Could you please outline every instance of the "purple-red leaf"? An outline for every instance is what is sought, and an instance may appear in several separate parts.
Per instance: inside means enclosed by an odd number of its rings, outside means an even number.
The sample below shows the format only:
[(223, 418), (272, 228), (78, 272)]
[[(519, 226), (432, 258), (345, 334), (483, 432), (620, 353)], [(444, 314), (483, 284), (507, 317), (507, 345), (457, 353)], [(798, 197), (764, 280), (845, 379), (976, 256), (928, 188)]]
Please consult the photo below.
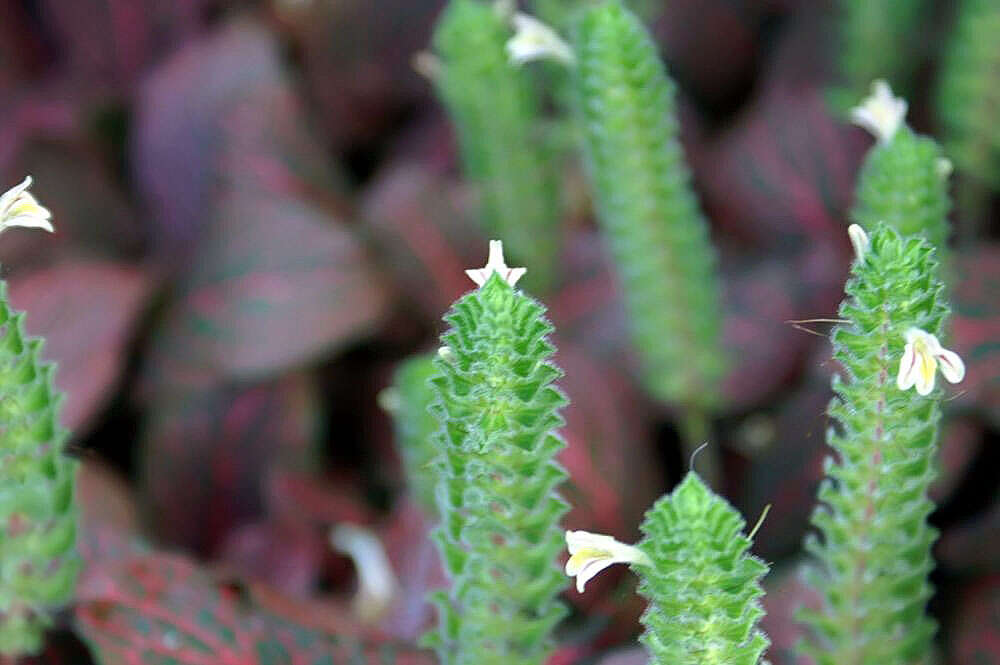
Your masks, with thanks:
[[(262, 188), (284, 195), (302, 196), (306, 191), (322, 202), (334, 197), (337, 179), (322, 148), (323, 140), (312, 131), (301, 102), (284, 71), (277, 41), (256, 21), (245, 19), (231, 21), (215, 32), (192, 42), (156, 70), (139, 91), (132, 148), (132, 160), (137, 187), (149, 206), (156, 251), (162, 256), (175, 259), (190, 249), (214, 215), (214, 201), (218, 188), (237, 184), (243, 188)], [(247, 172), (260, 177), (251, 187), (245, 181)]]
[(306, 376), (293, 374), (281, 380), (245, 387), (222, 387), (209, 391), (192, 393), (159, 401), (148, 418), (142, 440), (140, 494), (155, 533), (167, 543), (184, 545), (203, 552), (215, 550), (232, 527), (258, 520), (263, 514), (265, 487), (268, 471), (274, 467), (301, 468), (314, 464), (315, 447), (319, 435), (318, 404), (315, 384)]
[(960, 395), (956, 401), (960, 405), (972, 405), (981, 410), (995, 423), (1000, 423), (1000, 244), (988, 244), (957, 254), (955, 262), (956, 287), (952, 296), (953, 315), (951, 321), (953, 349), (963, 358), (967, 370), (964, 381), (950, 390), (957, 390)]
[(333, 351), (362, 336), (371, 334), (387, 303), (387, 291), (365, 252), (351, 233), (303, 200), (248, 191), (232, 192), (218, 203), (217, 216), (198, 244), (193, 263), (154, 340), (146, 377), (157, 390), (209, 385), (226, 377), (245, 379), (271, 375)]
[(79, 434), (84, 432), (111, 395), (126, 361), (131, 334), (152, 286), (150, 277), (138, 268), (103, 262), (76, 260), (19, 277), (10, 283), (10, 299), (14, 307), (28, 312), (26, 326), (29, 334), (45, 337), (44, 357), (59, 364), (54, 383), (67, 397), (61, 413), (62, 424)]

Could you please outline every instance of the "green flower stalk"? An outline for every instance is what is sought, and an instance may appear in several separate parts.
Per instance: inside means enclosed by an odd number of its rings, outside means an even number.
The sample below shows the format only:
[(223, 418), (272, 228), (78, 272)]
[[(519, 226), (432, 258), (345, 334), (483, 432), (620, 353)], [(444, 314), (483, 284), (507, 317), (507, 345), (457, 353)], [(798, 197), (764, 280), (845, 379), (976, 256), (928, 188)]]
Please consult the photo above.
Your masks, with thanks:
[(512, 35), (511, 22), (514, 17), (488, 3), (477, 0), (451, 0), (435, 28), (433, 46), (437, 59), (432, 78), (456, 129), (466, 177), (478, 187), (484, 228), (492, 235), (503, 239), (512, 255), (532, 266), (531, 285), (542, 292), (552, 284), (558, 251), (560, 207), (553, 153), (543, 140), (539, 103), (530, 72), (512, 63), (506, 46)]
[(578, 531), (566, 533), (566, 541), (571, 554), (565, 572), (577, 576), (578, 590), (599, 571), (615, 563), (629, 563), (640, 578), (639, 593), (650, 601), (641, 621), (646, 628), (641, 638), (656, 665), (757, 665), (770, 642), (757, 625), (764, 614), (760, 601), (764, 593), (760, 582), (769, 566), (747, 553), (753, 533), (743, 536), (745, 523), (736, 510), (707, 487), (692, 471), (672, 493), (664, 496), (647, 512), (642, 528), (645, 538), (636, 546), (625, 545), (607, 536)]
[(921, 61), (920, 25), (927, 14), (928, 0), (840, 0), (837, 4), (837, 26), (836, 55), (839, 67), (839, 85), (830, 91), (830, 101), (837, 110), (843, 112), (850, 108), (876, 78), (885, 77), (902, 90), (909, 91), (916, 71)]
[(525, 270), (505, 266), (500, 241), (492, 241), (487, 267), (467, 272), (480, 287), (457, 300), (445, 318), (451, 327), (441, 338), (444, 345), (435, 361), (439, 372), (432, 382), (437, 398), (432, 408), (441, 425), (436, 437), (439, 459), (437, 498), (442, 521), (435, 535), (452, 587), (431, 597), (439, 612), (438, 626), (424, 640), (436, 649), (442, 665), (540, 665), (552, 650), (551, 632), (567, 611), (557, 597), (567, 584), (556, 563), (563, 535), (557, 524), (568, 507), (555, 490), (567, 475), (553, 458), (565, 445), (555, 430), (564, 423), (559, 413), (567, 398), (552, 384), (562, 373), (548, 360), (555, 350), (547, 336), (553, 331), (540, 304), (513, 287)]
[[(13, 311), (8, 302), (6, 284), (0, 282), (0, 425), (4, 431), (0, 444), (0, 615), (0, 654), (15, 657), (40, 651), (45, 628), (51, 623), (50, 612), (72, 599), (79, 564), (75, 548), (76, 518), (73, 496), (76, 464), (63, 454), (67, 433), (58, 424), (58, 410), (62, 398), (53, 386), (54, 366), (41, 361), (42, 340), (25, 335), (23, 324), (24, 314)], [(52, 230), (49, 211), (43, 207), (27, 191), (32, 179), (28, 178), (0, 198), (0, 232), (15, 226)]]
[(811, 634), (803, 649), (821, 665), (906, 665), (927, 662), (936, 623), (924, 613), (932, 590), (927, 578), (934, 566), (930, 549), (938, 533), (926, 521), (934, 507), (927, 492), (935, 476), (941, 391), (934, 390), (937, 369), (951, 382), (959, 382), (965, 373), (961, 359), (938, 343), (948, 311), (941, 295), (944, 287), (933, 247), (920, 237), (904, 237), (883, 223), (869, 237), (858, 227), (851, 228), (858, 255), (845, 289), (847, 296), (839, 311), (843, 322), (832, 333), (834, 358), (844, 369), (832, 382), (836, 395), (828, 410), (836, 424), (826, 438), (837, 455), (826, 462), (826, 477), (820, 487), (812, 523), (818, 533), (807, 538), (806, 548), (814, 560), (806, 579), (822, 598), (821, 610), (803, 610), (800, 615)]
[(905, 122), (907, 102), (894, 96), (886, 81), (878, 80), (872, 84), (872, 93), (861, 105), (852, 110), (851, 119), (871, 132), (877, 141), (864, 160), (858, 179), (855, 205), (851, 212), (851, 220), (863, 228), (873, 228), (883, 220), (904, 236), (923, 235), (940, 254), (946, 250), (949, 231), (948, 216), (951, 205), (947, 182), (953, 166), (933, 138), (916, 134)]
[(380, 404), (393, 415), (395, 426), (395, 440), (403, 461), (409, 486), (424, 509), (431, 515), (436, 515), (435, 483), (436, 483), (434, 464), (437, 457), (437, 448), (434, 437), (438, 429), (438, 420), (429, 410), (435, 395), (429, 380), (437, 374), (433, 354), (421, 354), (407, 359), (396, 370), (392, 386), (380, 395)]
[(959, 5), (957, 25), (943, 62), (937, 104), (944, 133), (944, 143), (957, 168), (967, 178), (958, 193), (959, 206), (965, 217), (980, 215), (987, 199), (988, 190), (1000, 191), (1000, 126), (997, 122), (997, 110), (1000, 106), (1000, 42), (1000, 5), (994, 0), (963, 0)]
[[(728, 365), (721, 341), (720, 287), (707, 224), (694, 193), (679, 141), (674, 85), (668, 77), (653, 41), (638, 19), (617, 0), (605, 0), (588, 7), (580, 17), (575, 35), (577, 108), (584, 137), (584, 155), (595, 194), (599, 221), (609, 244), (622, 287), (634, 346), (638, 352), (644, 385), (658, 399), (679, 405), (684, 410), (683, 437), (689, 453), (702, 443), (707, 433), (706, 415), (721, 402), (720, 384)], [(704, 459), (709, 470), (716, 466), (709, 456)]]

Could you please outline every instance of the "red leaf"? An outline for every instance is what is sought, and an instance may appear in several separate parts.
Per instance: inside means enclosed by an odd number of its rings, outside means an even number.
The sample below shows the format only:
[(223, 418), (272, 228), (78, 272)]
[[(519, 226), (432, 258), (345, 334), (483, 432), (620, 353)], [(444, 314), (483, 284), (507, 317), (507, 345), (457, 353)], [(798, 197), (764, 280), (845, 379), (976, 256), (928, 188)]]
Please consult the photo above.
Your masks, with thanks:
[(716, 145), (704, 158), (695, 161), (696, 171), (704, 188), (706, 205), (712, 217), (730, 236), (768, 248), (787, 246), (790, 236), (846, 242), (845, 212), (852, 198), (855, 178), (865, 142), (860, 133), (830, 116), (820, 90), (813, 86), (771, 85), (717, 141)]
[(959, 253), (955, 257), (956, 287), (952, 296), (953, 314), (951, 321), (953, 349), (964, 359), (967, 371), (964, 381), (953, 388), (961, 395), (954, 401), (959, 405), (973, 405), (984, 412), (995, 423), (1000, 423), (1000, 315), (1000, 244), (992, 243)]
[(365, 193), (361, 209), (366, 228), (379, 254), (380, 262), (394, 279), (408, 303), (427, 319), (437, 322), (453, 301), (474, 286), (465, 274), (464, 269), (481, 264), (486, 241), (471, 215), (467, 191), (456, 183), (417, 164), (404, 163), (385, 169)]
[(218, 217), (199, 242), (192, 268), (153, 343), (146, 379), (158, 390), (207, 385), (226, 377), (243, 379), (267, 376), (331, 352), (372, 331), (387, 303), (387, 293), (362, 248), (348, 231), (333, 224), (316, 209), (299, 200), (236, 191), (219, 204)]
[(275, 466), (302, 468), (312, 464), (318, 437), (318, 405), (315, 385), (304, 375), (291, 375), (281, 380), (247, 387), (226, 387), (160, 401), (151, 413), (143, 435), (142, 466), (140, 493), (157, 535), (171, 544), (182, 544), (203, 552), (214, 550), (232, 527), (259, 519), (264, 512), (264, 483), (268, 470)]
[[(175, 261), (196, 243), (204, 227), (215, 215), (214, 196), (218, 186), (271, 191), (283, 196), (301, 197), (307, 193), (319, 201), (337, 203), (338, 177), (333, 173), (321, 139), (312, 131), (302, 104), (284, 71), (278, 43), (257, 21), (235, 19), (213, 33), (191, 43), (156, 70), (139, 92), (132, 149), (132, 160), (137, 188), (149, 204), (156, 252)], [(300, 217), (308, 213), (285, 211), (288, 215)], [(276, 218), (274, 226), (280, 233), (282, 222)]]
[[(105, 579), (102, 594), (77, 604), (75, 615), (77, 628), (104, 665), (132, 665), (161, 663), (167, 660), (182, 665), (317, 665), (359, 657), (361, 663), (379, 663), (387, 652), (398, 665), (431, 665), (430, 656), (405, 645), (393, 646), (356, 632), (341, 639), (313, 626), (331, 616), (322, 603), (298, 603), (308, 614), (298, 611), (295, 602), (269, 597), (267, 609), (242, 605), (233, 592), (218, 585), (206, 571), (185, 557), (153, 552), (107, 563), (98, 571)], [(342, 618), (332, 624), (344, 627)]]
[(10, 299), (14, 307), (28, 312), (26, 327), (30, 334), (45, 337), (44, 358), (58, 363), (55, 384), (67, 396), (61, 414), (63, 424), (80, 435), (86, 430), (99, 410), (104, 406), (122, 371), (131, 334), (152, 285), (148, 275), (134, 267), (101, 262), (78, 260), (14, 279), (10, 286)]
[(201, 16), (209, 4), (209, 0), (130, 0), (126, 2), (115, 0), (88, 0), (69, 2), (57, 0), (41, 0), (40, 14), (53, 41), (58, 44), (63, 67), (71, 71), (74, 77), (94, 85), (126, 88), (152, 61), (198, 29)]
[(144, 235), (137, 213), (128, 201), (126, 193), (119, 188), (112, 172), (96, 145), (86, 141), (65, 139), (56, 141), (51, 139), (31, 141), (16, 153), (13, 163), (4, 170), (6, 180), (12, 185), (31, 173), (34, 181), (31, 191), (53, 214), (54, 234), (32, 233), (10, 234), (0, 249), (0, 259), (7, 268), (44, 257), (50, 262), (54, 254), (77, 255), (85, 252), (89, 256), (134, 261), (142, 256)]
[[(418, 74), (411, 65), (414, 53), (426, 47), (433, 23), (443, 1), (415, 2), (408, 0), (381, 0), (377, 3), (355, 2), (276, 3), (275, 11), (280, 21), (298, 44), (305, 76), (325, 127), (335, 146), (341, 147), (379, 139), (382, 133), (396, 128), (399, 115), (430, 96), (431, 84)], [(351, 38), (330, 38), (335, 35)]]
[[(835, 253), (821, 248), (790, 258), (763, 262), (744, 271), (726, 274), (727, 290), (725, 302), (725, 345), (733, 364), (723, 386), (727, 408), (732, 411), (742, 411), (765, 403), (793, 377), (819, 338), (793, 326), (789, 321), (793, 320), (832, 316), (841, 294), (846, 267)], [(827, 330), (830, 324), (804, 324), (805, 328)]]

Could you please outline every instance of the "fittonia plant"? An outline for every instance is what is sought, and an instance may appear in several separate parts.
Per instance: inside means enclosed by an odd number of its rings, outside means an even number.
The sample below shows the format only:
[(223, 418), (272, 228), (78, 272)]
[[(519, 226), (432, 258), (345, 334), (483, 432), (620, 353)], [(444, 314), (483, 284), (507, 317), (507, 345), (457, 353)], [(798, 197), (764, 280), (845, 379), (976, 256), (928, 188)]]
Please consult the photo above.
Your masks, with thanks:
[[(24, 315), (10, 308), (5, 284), (0, 282), (0, 465), (0, 654), (11, 656), (34, 653), (40, 649), (45, 628), (50, 622), (50, 612), (71, 599), (79, 566), (75, 548), (76, 519), (73, 496), (76, 465), (63, 454), (67, 433), (59, 426), (58, 411), (62, 396), (53, 387), (54, 366), (41, 361), (42, 340), (27, 336), (23, 327)], [(32, 179), (26, 180), (0, 197), (0, 232), (18, 226), (52, 231), (49, 213), (28, 191)]]
[(552, 649), (551, 632), (567, 611), (557, 597), (567, 583), (556, 562), (563, 535), (557, 524), (568, 507), (555, 490), (567, 475), (553, 458), (565, 446), (556, 430), (564, 423), (559, 412), (567, 400), (553, 384), (562, 372), (548, 360), (555, 350), (548, 338), (552, 330), (542, 305), (514, 287), (526, 269), (506, 267), (500, 241), (492, 241), (487, 266), (467, 272), (479, 287), (455, 302), (445, 319), (451, 327), (441, 338), (443, 345), (436, 360), (438, 372), (432, 380), (436, 398), (432, 408), (439, 421), (437, 497), (441, 523), (435, 535), (451, 582), (450, 590), (433, 595), (439, 614), (437, 627), (425, 640), (436, 649), (442, 665), (540, 665)]
[(935, 624), (924, 612), (932, 591), (928, 576), (934, 566), (930, 549), (938, 533), (926, 520), (934, 507), (926, 493), (937, 472), (936, 458), (942, 391), (934, 389), (937, 369), (951, 383), (962, 381), (964, 367), (959, 357), (938, 343), (949, 311), (941, 296), (943, 288), (933, 247), (920, 237), (903, 237), (893, 228), (880, 223), (869, 236), (857, 226), (850, 229), (857, 253), (839, 315), (846, 321), (832, 331), (833, 353), (843, 372), (832, 381), (836, 395), (828, 411), (836, 423), (826, 438), (837, 455), (829, 459), (812, 523), (819, 533), (805, 544), (814, 561), (807, 578), (823, 599), (820, 610), (803, 610), (801, 616), (812, 636), (803, 649), (821, 665), (900, 665), (927, 662)]
[(587, 580), (614, 563), (628, 563), (640, 579), (639, 591), (650, 603), (641, 620), (646, 629), (641, 638), (656, 665), (757, 665), (770, 642), (757, 625), (764, 612), (759, 602), (764, 593), (760, 583), (769, 566), (747, 553), (753, 534), (743, 535), (745, 523), (736, 510), (711, 490), (692, 471), (673, 492), (659, 499), (647, 513), (641, 528), (645, 537), (637, 546), (625, 545), (608, 536), (579, 531), (567, 532), (566, 539), (570, 555), (565, 572), (577, 577), (577, 589), (582, 592)]

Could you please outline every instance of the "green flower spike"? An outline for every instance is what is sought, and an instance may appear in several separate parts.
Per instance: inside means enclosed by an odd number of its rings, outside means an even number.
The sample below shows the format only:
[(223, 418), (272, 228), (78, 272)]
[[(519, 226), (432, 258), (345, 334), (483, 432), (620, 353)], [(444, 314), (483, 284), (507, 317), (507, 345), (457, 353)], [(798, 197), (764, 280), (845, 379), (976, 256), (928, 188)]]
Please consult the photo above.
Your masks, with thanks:
[(431, 382), (436, 396), (432, 409), (441, 427), (435, 437), (438, 449), (437, 500), (442, 521), (435, 535), (451, 584), (450, 590), (432, 595), (439, 612), (438, 626), (424, 640), (435, 649), (442, 665), (541, 665), (552, 650), (551, 632), (567, 611), (557, 597), (567, 584), (556, 561), (563, 544), (558, 522), (568, 507), (555, 490), (567, 476), (553, 458), (565, 445), (555, 431), (564, 423), (559, 413), (567, 398), (552, 384), (562, 373), (548, 360), (555, 350), (548, 338), (553, 326), (545, 319), (543, 306), (513, 287), (526, 271), (506, 266), (500, 241), (492, 241), (487, 267), (467, 272), (479, 287), (459, 299), (445, 317), (451, 328), (441, 337), (444, 346), (435, 361), (438, 372)]
[[(450, 0), (436, 27), (432, 44), (436, 59), (432, 79), (456, 129), (465, 177), (476, 186), (484, 229), (495, 237), (501, 237), (514, 257), (532, 266), (532, 287), (544, 291), (550, 288), (554, 278), (559, 240), (560, 202), (552, 151), (543, 135), (542, 118), (531, 72), (511, 62), (511, 57), (526, 56), (530, 48), (525, 41), (536, 41), (535, 56), (541, 51), (571, 58), (568, 48), (550, 31), (538, 48), (539, 25), (536, 20), (529, 28), (523, 16), (478, 0)], [(512, 40), (515, 18), (520, 28), (520, 38)]]
[[(75, 549), (76, 517), (73, 498), (76, 464), (63, 454), (67, 433), (58, 424), (58, 410), (62, 399), (53, 386), (54, 366), (41, 361), (42, 340), (24, 334), (24, 315), (10, 308), (5, 283), (0, 282), (0, 426), (3, 432), (0, 442), (0, 655), (13, 656), (36, 653), (41, 649), (44, 630), (51, 622), (51, 611), (69, 601), (73, 594), (79, 563)], [(51, 230), (50, 213), (27, 192), (31, 179), (26, 180), (0, 197), (0, 232), (15, 226)]]
[(637, 546), (623, 544), (608, 536), (578, 531), (567, 532), (566, 539), (571, 556), (566, 566), (566, 573), (577, 576), (577, 589), (582, 592), (584, 584), (603, 569), (615, 563), (629, 563), (640, 578), (639, 593), (650, 601), (641, 621), (646, 628), (641, 638), (656, 665), (758, 665), (769, 641), (757, 625), (764, 612), (759, 602), (764, 593), (760, 583), (769, 566), (747, 553), (755, 529), (748, 537), (742, 534), (745, 523), (736, 510), (704, 484), (697, 474), (691, 471), (673, 492), (660, 498), (647, 513), (641, 528), (645, 537)]
[(805, 578), (823, 599), (820, 610), (802, 610), (800, 616), (811, 636), (802, 649), (820, 665), (909, 665), (928, 662), (935, 623), (924, 611), (933, 590), (927, 578), (934, 566), (930, 549), (938, 533), (926, 520), (934, 508), (927, 491), (936, 475), (941, 393), (933, 389), (936, 368), (951, 382), (960, 381), (965, 371), (960, 359), (938, 343), (948, 310), (941, 296), (944, 287), (933, 247), (920, 237), (904, 237), (887, 224), (878, 225), (869, 236), (854, 226), (850, 234), (857, 253), (839, 316), (846, 321), (833, 329), (833, 356), (843, 370), (832, 382), (836, 395), (828, 410), (836, 425), (828, 431), (827, 441), (837, 455), (826, 460), (826, 477), (820, 487), (812, 523), (818, 533), (807, 538), (806, 548), (814, 560)]

